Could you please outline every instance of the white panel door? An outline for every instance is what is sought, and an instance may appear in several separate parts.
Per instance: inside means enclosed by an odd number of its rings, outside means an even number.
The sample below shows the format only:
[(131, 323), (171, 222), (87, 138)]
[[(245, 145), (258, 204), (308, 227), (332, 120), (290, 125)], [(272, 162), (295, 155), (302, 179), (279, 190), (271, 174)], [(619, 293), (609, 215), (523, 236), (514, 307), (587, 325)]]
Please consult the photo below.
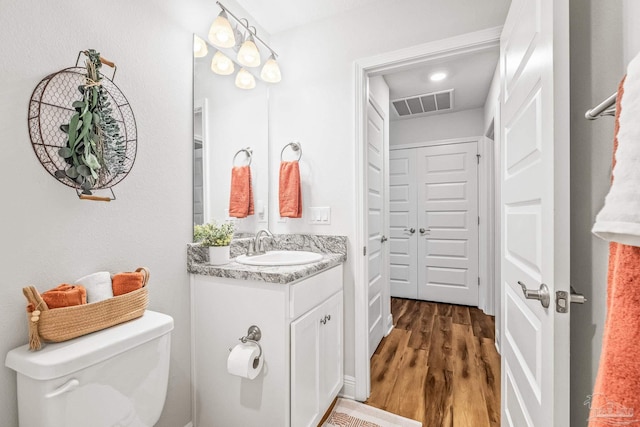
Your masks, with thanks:
[(389, 248), (390, 267), (389, 274), (391, 297), (418, 299), (417, 262), (418, 258), (417, 249), (417, 194), (415, 180), (415, 161), (416, 149), (390, 150), (389, 157)]
[[(502, 422), (504, 426), (531, 427), (569, 426), (569, 314), (556, 312), (555, 291), (569, 292), (569, 117), (569, 0), (513, 0), (501, 37), (501, 162), (500, 166), (502, 193), (501, 207), (502, 247), (501, 251), (502, 291)], [(547, 286), (550, 298), (546, 308), (541, 301), (525, 297), (519, 282), (531, 290), (539, 290), (543, 282)]]
[(375, 352), (384, 335), (383, 308), (383, 287), (388, 285), (388, 279), (385, 274), (388, 261), (385, 251), (387, 246), (384, 242), (383, 234), (384, 230), (384, 157), (383, 145), (384, 137), (384, 120), (378, 112), (369, 101), (367, 113), (367, 186), (368, 238), (367, 249), (368, 271), (368, 302), (369, 358)]
[(417, 153), (418, 217), (419, 234), (418, 247), (418, 299), (434, 301), (474, 306), (478, 306), (478, 193), (477, 170), (477, 142), (469, 142), (420, 148)]

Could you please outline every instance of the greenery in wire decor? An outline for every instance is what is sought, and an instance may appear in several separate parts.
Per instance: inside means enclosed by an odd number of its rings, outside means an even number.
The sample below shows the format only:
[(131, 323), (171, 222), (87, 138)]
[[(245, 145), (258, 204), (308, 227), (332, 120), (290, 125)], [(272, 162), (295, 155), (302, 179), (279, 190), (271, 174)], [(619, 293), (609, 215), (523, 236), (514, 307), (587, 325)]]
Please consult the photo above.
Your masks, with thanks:
[(218, 225), (216, 222), (194, 226), (194, 240), (197, 242), (201, 242), (202, 245), (207, 247), (212, 246), (228, 246), (230, 243), (233, 236), (234, 228), (234, 224), (230, 223), (223, 223)]
[(102, 182), (123, 172), (125, 165), (125, 143), (124, 136), (120, 134), (120, 127), (112, 115), (113, 111), (107, 96), (107, 91), (102, 87), (100, 69), (102, 65), (99, 53), (91, 49), (85, 52), (88, 58), (86, 62), (87, 73), (84, 85), (80, 85), (78, 89), (82, 95), (82, 99), (74, 102), (71, 106), (76, 110), (68, 124), (64, 124), (59, 128), (69, 136), (65, 146), (59, 149), (58, 153), (67, 163), (66, 168), (55, 172), (55, 176), (60, 179), (68, 179), (76, 182), (85, 194), (91, 194), (91, 189)]

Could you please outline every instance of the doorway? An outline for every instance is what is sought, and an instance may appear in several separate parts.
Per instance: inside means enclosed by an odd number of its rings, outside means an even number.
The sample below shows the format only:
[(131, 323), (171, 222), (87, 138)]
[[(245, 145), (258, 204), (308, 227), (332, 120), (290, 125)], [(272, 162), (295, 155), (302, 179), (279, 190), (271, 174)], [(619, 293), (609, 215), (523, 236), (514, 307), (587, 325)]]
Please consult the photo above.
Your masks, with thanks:
[[(356, 217), (357, 225), (356, 245), (366, 250), (368, 235), (368, 225), (366, 219), (368, 208), (365, 198), (365, 187), (366, 183), (365, 172), (367, 168), (365, 148), (366, 144), (366, 127), (365, 120), (368, 103), (367, 82), (368, 78), (394, 71), (412, 68), (424, 62), (476, 52), (497, 47), (499, 43), (501, 28), (498, 27), (434, 42), (356, 62), (355, 86), (356, 90), (356, 156), (357, 160), (356, 179), (358, 196)], [(368, 286), (355, 286), (355, 326), (356, 332), (355, 355), (355, 380), (354, 395), (356, 399), (365, 401), (370, 391), (370, 360), (369, 335), (357, 331), (367, 331), (369, 324)], [(369, 272), (367, 258), (359, 256), (355, 261), (355, 283), (368, 283)]]

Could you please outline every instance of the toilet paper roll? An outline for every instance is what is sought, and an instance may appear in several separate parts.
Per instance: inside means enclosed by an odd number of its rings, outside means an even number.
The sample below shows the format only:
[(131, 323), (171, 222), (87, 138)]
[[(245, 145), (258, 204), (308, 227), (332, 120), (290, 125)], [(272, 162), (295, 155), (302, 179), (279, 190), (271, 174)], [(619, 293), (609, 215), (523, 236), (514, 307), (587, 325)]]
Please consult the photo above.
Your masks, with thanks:
[(227, 362), (227, 369), (230, 374), (250, 379), (255, 379), (263, 368), (264, 354), (257, 361), (255, 361), (260, 353), (258, 345), (250, 343), (236, 345), (230, 353)]
[(85, 287), (87, 294), (87, 302), (92, 303), (108, 299), (113, 297), (112, 283), (110, 273), (105, 271), (98, 272), (88, 275), (76, 280), (74, 284), (79, 284)]

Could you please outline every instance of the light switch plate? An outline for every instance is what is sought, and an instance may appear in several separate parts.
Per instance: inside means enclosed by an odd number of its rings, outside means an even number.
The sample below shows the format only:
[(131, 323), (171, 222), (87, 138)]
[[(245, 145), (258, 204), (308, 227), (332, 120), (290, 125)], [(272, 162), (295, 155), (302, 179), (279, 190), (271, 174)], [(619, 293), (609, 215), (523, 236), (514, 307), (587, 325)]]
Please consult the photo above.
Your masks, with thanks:
[(331, 207), (308, 207), (308, 224), (322, 224), (327, 225), (331, 223)]

